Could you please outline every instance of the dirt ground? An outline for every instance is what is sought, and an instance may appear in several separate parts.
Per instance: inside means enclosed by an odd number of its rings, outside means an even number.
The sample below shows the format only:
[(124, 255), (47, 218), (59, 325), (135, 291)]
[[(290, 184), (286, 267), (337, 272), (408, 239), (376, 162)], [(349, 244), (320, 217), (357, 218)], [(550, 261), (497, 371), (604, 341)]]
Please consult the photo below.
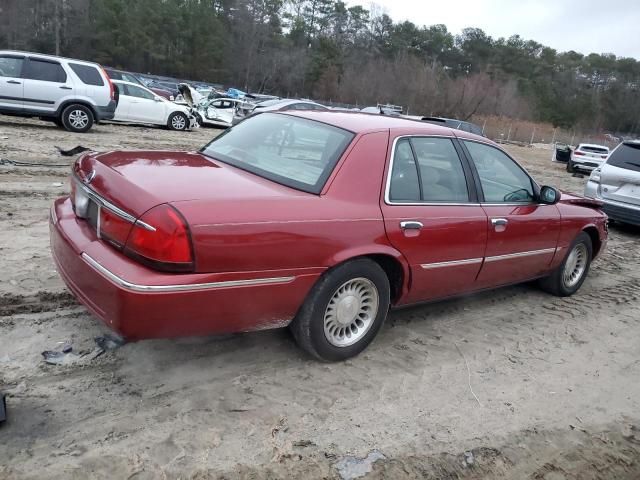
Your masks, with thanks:
[[(548, 480), (579, 479), (638, 479), (640, 470), (640, 229), (612, 226), (608, 248), (577, 295), (562, 300), (545, 294), (532, 285), (521, 285), (460, 299), (394, 312), (372, 346), (361, 356), (340, 364), (320, 364), (304, 356), (285, 330), (222, 337), (132, 343), (98, 356), (94, 339), (107, 330), (67, 293), (50, 259), (47, 219), (50, 202), (67, 191), (68, 168), (0, 166), (0, 389), (7, 394), (9, 420), (0, 427), (0, 478), (121, 479), (359, 478), (388, 479), (408, 478), (457, 479), (500, 478)], [(150, 128), (100, 125), (85, 135), (72, 135), (40, 121), (0, 117), (0, 159), (49, 164), (71, 164), (72, 159), (60, 156), (54, 148), (81, 145), (98, 149), (196, 149), (220, 132), (207, 128), (185, 133)], [(561, 165), (551, 163), (547, 149), (508, 148), (540, 182), (581, 193), (586, 178), (571, 177)], [(40, 352), (59, 349), (62, 342), (71, 342), (75, 353), (88, 354), (67, 365), (46, 365)]]

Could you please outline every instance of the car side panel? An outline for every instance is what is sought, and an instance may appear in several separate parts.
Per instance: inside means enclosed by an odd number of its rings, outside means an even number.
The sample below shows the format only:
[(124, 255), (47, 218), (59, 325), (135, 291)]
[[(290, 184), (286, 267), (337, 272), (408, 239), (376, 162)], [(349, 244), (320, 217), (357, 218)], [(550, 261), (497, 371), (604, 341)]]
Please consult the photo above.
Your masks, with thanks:
[(389, 131), (364, 135), (357, 139), (354, 147), (346, 154), (348, 158), (337, 167), (340, 171), (330, 186), (327, 195), (299, 194), (281, 197), (266, 197), (260, 203), (254, 199), (211, 202), (201, 201), (174, 202), (174, 206), (184, 215), (191, 227), (198, 271), (207, 272), (266, 270), (277, 268), (327, 268), (354, 256), (395, 251), (388, 245), (378, 201), (382, 180)]

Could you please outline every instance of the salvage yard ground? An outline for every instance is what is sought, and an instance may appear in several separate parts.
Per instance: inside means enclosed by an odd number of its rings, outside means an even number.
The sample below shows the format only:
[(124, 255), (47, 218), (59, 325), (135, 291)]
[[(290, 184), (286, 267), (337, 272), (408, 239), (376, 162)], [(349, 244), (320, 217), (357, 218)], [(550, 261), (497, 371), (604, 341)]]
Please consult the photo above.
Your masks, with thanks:
[[(640, 229), (612, 226), (608, 248), (576, 296), (564, 299), (548, 296), (530, 284), (394, 312), (374, 343), (358, 358), (339, 364), (322, 364), (304, 357), (285, 330), (211, 338), (132, 343), (96, 356), (94, 339), (106, 329), (73, 300), (56, 273), (49, 253), (47, 217), (52, 200), (68, 191), (68, 168), (0, 166), (0, 391), (7, 393), (9, 421), (0, 427), (0, 478), (144, 479), (181, 478), (355, 478), (356, 472), (371, 470), (367, 478), (396, 478), (637, 479), (640, 473)], [(53, 148), (81, 145), (96, 149), (197, 149), (221, 130), (201, 129), (186, 133), (153, 128), (99, 125), (89, 133), (75, 136), (44, 122), (0, 117), (0, 159), (51, 164), (72, 163)], [(586, 178), (572, 178), (560, 164), (551, 164), (549, 150), (508, 147), (539, 181), (581, 193)], [(59, 348), (59, 342), (71, 342), (75, 353), (95, 352), (65, 366), (43, 364), (41, 351)]]

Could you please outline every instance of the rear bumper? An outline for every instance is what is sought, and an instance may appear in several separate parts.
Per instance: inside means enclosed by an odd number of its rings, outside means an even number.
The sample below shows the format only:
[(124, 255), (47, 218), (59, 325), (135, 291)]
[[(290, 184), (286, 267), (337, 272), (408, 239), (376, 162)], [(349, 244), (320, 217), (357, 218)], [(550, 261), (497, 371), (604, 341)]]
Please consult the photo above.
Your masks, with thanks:
[(598, 190), (598, 184), (592, 181), (588, 181), (584, 192), (585, 196), (599, 200), (603, 202), (602, 210), (606, 213), (609, 219), (626, 223), (640, 226), (640, 205), (636, 205), (614, 201), (608, 199), (602, 198)]
[(632, 204), (626, 204), (619, 202), (611, 202), (603, 199), (604, 203), (602, 210), (607, 214), (610, 219), (626, 223), (640, 226), (640, 206), (630, 205)]
[(110, 328), (128, 340), (204, 335), (275, 328), (285, 326), (290, 322), (321, 272), (306, 270), (302, 272), (282, 271), (205, 274), (169, 274), (156, 272), (138, 264), (97, 239), (89, 226), (75, 217), (68, 198), (57, 199), (52, 208), (50, 219), (50, 237), (52, 254), (60, 275), (77, 299)]
[(588, 160), (577, 160), (574, 158), (572, 158), (571, 162), (574, 168), (577, 169), (587, 171), (591, 171), (601, 166), (604, 161), (600, 162)]
[(106, 107), (96, 106), (97, 119), (98, 121), (105, 120), (110, 120), (114, 118), (115, 113), (117, 106), (117, 102), (112, 99)]

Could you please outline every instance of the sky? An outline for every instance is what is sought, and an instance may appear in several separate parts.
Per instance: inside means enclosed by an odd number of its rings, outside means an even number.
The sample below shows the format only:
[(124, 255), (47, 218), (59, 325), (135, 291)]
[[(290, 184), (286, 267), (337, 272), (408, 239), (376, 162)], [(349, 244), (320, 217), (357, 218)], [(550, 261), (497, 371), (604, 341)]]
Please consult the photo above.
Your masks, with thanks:
[[(505, 37), (517, 34), (527, 40), (533, 40), (560, 51), (574, 50), (583, 54), (596, 53), (612, 53), (619, 57), (632, 57), (640, 60), (640, 0), (634, 0), (487, 0), (373, 0), (376, 4), (396, 22), (407, 20), (419, 25), (445, 24), (450, 32), (457, 34), (465, 27), (479, 27), (494, 38)], [(371, 8), (371, 0), (346, 0), (347, 5), (360, 5)]]

